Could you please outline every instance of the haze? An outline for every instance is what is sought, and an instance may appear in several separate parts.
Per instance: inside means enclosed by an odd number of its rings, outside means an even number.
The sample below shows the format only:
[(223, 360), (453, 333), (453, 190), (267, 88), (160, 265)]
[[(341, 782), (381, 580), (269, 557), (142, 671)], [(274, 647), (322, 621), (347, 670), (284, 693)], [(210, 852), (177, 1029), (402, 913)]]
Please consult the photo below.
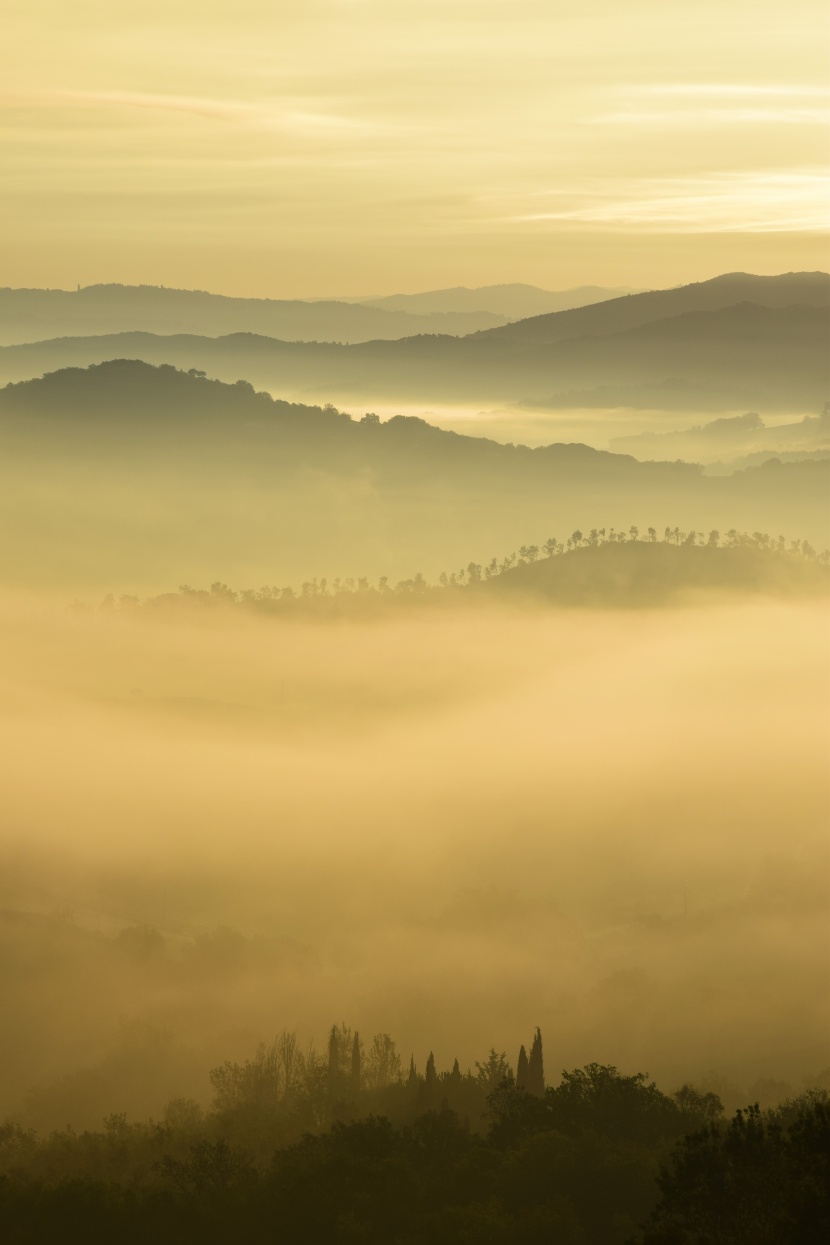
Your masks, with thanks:
[(0, 21), (0, 1238), (4, 1245), (263, 1245), (817, 1245), (830, 1239), (830, 506), (827, 5), (703, 0), (696, 4), (466, 0), (6, 0)]
[(81, 0), (69, 9), (57, 0), (5, 0), (0, 55), (0, 150), (6, 181), (0, 212), (0, 245), (5, 285), (74, 287), (104, 281), (174, 285), (272, 297), (372, 295), (437, 287), (525, 281), (557, 289), (584, 283), (658, 287), (738, 269), (768, 273), (826, 267), (827, 11), (819, 0), (798, 0), (783, 23), (773, 1), (705, 0), (690, 13), (650, 0), (554, 5), (537, 0), (477, 3), (466, 0), (248, 0), (244, 3)]
[[(7, 1105), (25, 1108), (20, 1091), (40, 1087), (27, 1115), (42, 1125), (95, 1122), (109, 1106), (155, 1115), (176, 1091), (205, 1100), (205, 1067), (250, 1053), (262, 1036), (288, 1026), (314, 1037), (342, 1012), (365, 1033), (388, 1028), (446, 1061), (478, 1059), (481, 1033), (500, 1048), (536, 1019), (544, 1025), (552, 1067), (593, 1059), (646, 1066), (666, 1084), (717, 1076), (740, 1092), (760, 1077), (797, 1084), (823, 1067), (826, 1032), (824, 908), (827, 671), (824, 605), (726, 605), (670, 611), (567, 613), (461, 609), (367, 625), (292, 625), (226, 611), (160, 615), (50, 611), (7, 595), (3, 602), (4, 901), (53, 917), (26, 953), (35, 976), (6, 979), (16, 1055), (1, 1087)], [(162, 966), (100, 963), (101, 950), (62, 938), (60, 919), (112, 938), (126, 924), (159, 928), (174, 956), (193, 938), (225, 926), (283, 940), (253, 962), (203, 968), (171, 995)], [(87, 1092), (61, 1079), (78, 1068), (99, 1069)]]

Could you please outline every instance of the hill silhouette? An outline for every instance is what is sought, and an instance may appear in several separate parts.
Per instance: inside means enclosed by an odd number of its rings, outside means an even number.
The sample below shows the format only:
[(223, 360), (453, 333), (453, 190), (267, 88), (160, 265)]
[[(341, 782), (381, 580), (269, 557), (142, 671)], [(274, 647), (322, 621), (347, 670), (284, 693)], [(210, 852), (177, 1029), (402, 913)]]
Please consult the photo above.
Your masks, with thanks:
[(420, 333), (465, 334), (505, 322), (507, 317), (482, 306), (459, 311), (451, 307), (432, 310), (350, 301), (327, 300), (307, 301), (231, 297), (201, 291), (142, 285), (99, 284), (70, 291), (55, 289), (0, 289), (0, 344), (15, 344), (60, 336), (97, 335), (115, 332), (144, 331), (163, 335), (183, 333), (214, 336), (236, 332), (254, 332), (287, 340), (313, 340), (357, 342), (379, 339), (394, 339)]
[(413, 294), (401, 294), (362, 300), (363, 304), (385, 309), (411, 312), (421, 314), (486, 311), (514, 320), (588, 305), (634, 292), (627, 288), (615, 289), (591, 285), (582, 286), (562, 291), (552, 291), (521, 283), (511, 283), (472, 288), (456, 287)]
[(628, 540), (623, 543), (609, 543), (573, 549), (562, 556), (517, 565), (481, 585), (480, 592), (505, 599), (536, 599), (550, 604), (574, 606), (643, 606), (675, 603), (678, 599), (704, 594), (756, 594), (793, 596), (826, 594), (830, 583), (827, 566), (793, 554), (745, 545), (712, 548), (702, 544), (674, 544), (664, 541)]
[(15, 582), (123, 585), (122, 591), (157, 591), (175, 575), (203, 583), (208, 576), (246, 582), (287, 582), (301, 574), (359, 573), (401, 577), (414, 567), (433, 577), (449, 561), (483, 558), (536, 530), (542, 539), (583, 523), (676, 522), (700, 532), (713, 527), (798, 533), (820, 549), (826, 545), (828, 462), (768, 462), (731, 476), (706, 477), (698, 464), (641, 461), (573, 442), (530, 448), (447, 432), (415, 417), (354, 418), (334, 408), (280, 401), (244, 382), (231, 385), (134, 360), (115, 360), (86, 369), (69, 369), (0, 389), (0, 513), (13, 538), (3, 544), (0, 574)]
[[(66, 339), (0, 348), (0, 378), (16, 381), (64, 366), (83, 366), (125, 356), (187, 369), (197, 368), (226, 381), (243, 376), (255, 384), (295, 398), (473, 400), (531, 401), (551, 405), (592, 403), (591, 393), (600, 392), (604, 404), (654, 405), (778, 409), (821, 407), (828, 397), (826, 348), (830, 319), (824, 291), (828, 279), (819, 273), (777, 278), (725, 279), (652, 295), (641, 295), (508, 326), (511, 332), (485, 332), (463, 337), (424, 335), (398, 340), (348, 344), (287, 342), (246, 333), (215, 338), (134, 333)], [(725, 301), (757, 282), (756, 291), (770, 304)], [(701, 311), (685, 304), (703, 299), (721, 304)], [(805, 303), (791, 303), (800, 288)], [(605, 333), (594, 316), (604, 316)], [(576, 337), (580, 324), (588, 330)]]
[(706, 281), (663, 290), (646, 291), (609, 300), (600, 304), (556, 312), (527, 319), (518, 324), (487, 331), (488, 336), (524, 342), (549, 343), (573, 338), (617, 333), (646, 324), (692, 312), (713, 311), (745, 303), (771, 308), (783, 308), (796, 305), (826, 308), (830, 303), (830, 275), (822, 272), (799, 272), (770, 276), (741, 273), (723, 274)]
[[(830, 569), (826, 553), (818, 556), (807, 543), (771, 539), (767, 534), (729, 534), (722, 546), (719, 533), (682, 533), (678, 530), (659, 540), (656, 534), (641, 536), (583, 537), (576, 543), (549, 542), (547, 551), (527, 547), (485, 567), (473, 562), (458, 572), (442, 573), (439, 585), (430, 584), (419, 574), (391, 585), (385, 576), (374, 586), (367, 578), (329, 581), (306, 580), (298, 587), (235, 590), (215, 581), (209, 590), (186, 587), (148, 599), (144, 604), (151, 608), (239, 606), (287, 618), (331, 619), (381, 617), (404, 610), (464, 607), (474, 609), (493, 603), (591, 609), (662, 607), (720, 596), (802, 598), (827, 596), (830, 586)], [(134, 609), (138, 598), (126, 596), (122, 608)]]

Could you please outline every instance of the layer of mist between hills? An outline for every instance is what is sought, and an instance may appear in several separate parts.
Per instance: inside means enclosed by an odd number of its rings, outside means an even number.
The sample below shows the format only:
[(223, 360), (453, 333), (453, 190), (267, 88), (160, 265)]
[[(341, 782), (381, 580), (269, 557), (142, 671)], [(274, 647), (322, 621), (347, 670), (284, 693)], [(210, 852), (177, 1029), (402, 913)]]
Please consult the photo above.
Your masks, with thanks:
[(766, 410), (821, 409), (827, 398), (828, 277), (818, 272), (765, 277), (736, 274), (678, 289), (631, 295), (592, 306), (546, 315), (465, 337), (423, 335), (399, 341), (372, 341), (354, 345), (281, 341), (248, 333), (215, 338), (131, 333), (61, 339), (0, 348), (0, 379), (19, 380), (65, 365), (84, 365), (124, 356), (204, 370), (219, 379), (236, 380), (239, 376), (289, 397), (324, 396), (452, 401), (473, 399), (534, 402), (544, 407), (614, 405), (697, 409), (733, 409), (750, 406)]
[[(173, 1094), (206, 1099), (206, 1069), (225, 1059), (241, 1059), (283, 1027), (323, 1034), (333, 1015), (348, 1016), (362, 1033), (392, 1032), (409, 1052), (433, 1049), (439, 1062), (481, 1058), (481, 1039), (508, 1050), (535, 1019), (543, 1026), (551, 1070), (594, 1059), (647, 1069), (664, 1083), (717, 1076), (745, 1088), (761, 1077), (797, 1084), (827, 1064), (824, 848), (826, 793), (826, 606), (810, 600), (721, 602), (689, 610), (527, 610), (516, 597), (476, 610), (448, 610), (319, 628), (298, 615), (281, 625), (244, 609), (201, 612), (69, 610), (3, 590), (0, 594), (0, 723), (5, 759), (5, 836), (0, 875), (0, 961), (8, 1057), (0, 1071), (0, 1104), (45, 1126), (94, 1123), (106, 1112), (157, 1113)], [(575, 566), (598, 553), (627, 557), (631, 548), (614, 545), (552, 559)]]
[(758, 465), (774, 457), (783, 462), (826, 459), (830, 455), (830, 402), (819, 415), (767, 425), (756, 411), (734, 416), (723, 416), (707, 423), (665, 432), (651, 430), (609, 438), (609, 445), (614, 452), (629, 453), (640, 459), (663, 460), (689, 459), (705, 463), (709, 474), (729, 474), (737, 470)]
[(685, 530), (760, 531), (808, 540), (818, 550), (827, 545), (827, 462), (768, 463), (730, 476), (707, 478), (698, 464), (642, 461), (572, 443), (530, 449), (452, 433), (413, 418), (355, 420), (335, 409), (292, 405), (255, 392), (249, 384), (228, 384), (124, 359), (84, 370), (68, 370), (0, 391), (1, 508), (11, 538), (0, 554), (0, 574), (8, 582), (124, 592), (159, 592), (178, 582), (289, 583), (318, 575), (437, 576), (440, 571), (500, 556), (524, 543), (565, 538), (576, 528), (680, 525)]
[(293, 300), (235, 297), (157, 286), (109, 285), (87, 286), (76, 290), (0, 289), (0, 345), (10, 345), (56, 337), (138, 331), (165, 335), (182, 333), (215, 336), (237, 332), (256, 333), (285, 340), (358, 342), (400, 338), (421, 334), (462, 335), (531, 315), (587, 305), (625, 292), (591, 285), (557, 293), (526, 285), (506, 285), (467, 289), (463, 288), (378, 298)]

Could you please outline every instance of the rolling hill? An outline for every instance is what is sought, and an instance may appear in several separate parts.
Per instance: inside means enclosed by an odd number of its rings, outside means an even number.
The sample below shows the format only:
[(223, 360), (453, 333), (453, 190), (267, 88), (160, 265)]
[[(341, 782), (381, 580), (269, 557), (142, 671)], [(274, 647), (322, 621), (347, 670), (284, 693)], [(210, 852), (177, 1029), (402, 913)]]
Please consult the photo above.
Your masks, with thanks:
[(799, 272), (772, 276), (737, 273), (724, 274), (707, 281), (661, 290), (643, 292), (609, 300), (599, 304), (537, 316), (493, 330), (485, 330), (489, 338), (532, 344), (548, 344), (569, 339), (616, 334), (648, 324), (693, 312), (710, 312), (744, 304), (780, 309), (792, 306), (806, 306), (826, 309), (830, 304), (830, 275), (822, 272)]
[(199, 291), (152, 286), (110, 285), (88, 286), (77, 290), (0, 289), (0, 344), (7, 345), (66, 336), (83, 336), (136, 331), (165, 335), (183, 333), (210, 336), (239, 332), (253, 332), (285, 340), (357, 342), (400, 338), (422, 333), (461, 335), (503, 323), (508, 318), (484, 307), (458, 311), (452, 309), (429, 311), (333, 300), (313, 301), (236, 298)]
[[(244, 378), (256, 385), (293, 398), (361, 402), (407, 400), (533, 402), (546, 405), (673, 405), (695, 409), (821, 409), (829, 394), (827, 343), (830, 333), (830, 309), (816, 301), (775, 306), (744, 302), (702, 310), (686, 310), (605, 333), (590, 331), (579, 337), (540, 339), (535, 321), (525, 321), (502, 330), (465, 336), (423, 335), (396, 341), (375, 341), (351, 345), (287, 342), (248, 333), (217, 337), (131, 333), (63, 339), (0, 348), (0, 381), (16, 381), (68, 366), (82, 366), (125, 357), (201, 370), (226, 382)], [(793, 283), (787, 278), (768, 278), (767, 301), (790, 298)], [(555, 322), (578, 313), (564, 312), (541, 320)], [(583, 312), (609, 315), (605, 303)], [(670, 291), (674, 308), (681, 305), (680, 291)], [(734, 295), (733, 287), (719, 286), (725, 298)], [(633, 294), (626, 304), (651, 296)]]
[(680, 524), (685, 529), (755, 530), (799, 535), (822, 549), (827, 543), (828, 464), (824, 462), (770, 463), (726, 477), (706, 477), (696, 464), (642, 461), (573, 443), (531, 448), (446, 432), (417, 418), (353, 419), (335, 409), (276, 401), (245, 383), (232, 385), (124, 359), (83, 370), (71, 369), (0, 390), (0, 519), (7, 537), (0, 548), (0, 580), (33, 587), (48, 582), (77, 590), (158, 591), (183, 576), (187, 582), (285, 583), (310, 574), (434, 575), (471, 557), (485, 560), (528, 539), (566, 536), (577, 527)]

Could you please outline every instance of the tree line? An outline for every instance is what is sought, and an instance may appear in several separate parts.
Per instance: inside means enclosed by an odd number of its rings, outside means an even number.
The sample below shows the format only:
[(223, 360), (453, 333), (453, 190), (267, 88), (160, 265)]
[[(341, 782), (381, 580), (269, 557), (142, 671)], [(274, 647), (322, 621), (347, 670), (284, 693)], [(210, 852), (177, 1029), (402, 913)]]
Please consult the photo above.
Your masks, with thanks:
[(301, 1047), (294, 1033), (283, 1032), (242, 1064), (226, 1062), (209, 1073), (214, 1095), (209, 1111), (186, 1099), (171, 1100), (159, 1121), (129, 1123), (124, 1115), (110, 1115), (99, 1132), (60, 1131), (42, 1139), (14, 1122), (0, 1126), (0, 1237), (11, 1245), (33, 1245), (51, 1241), (168, 1245), (236, 1242), (365, 1245), (730, 1245), (818, 1245), (830, 1230), (830, 1095), (814, 1089), (767, 1112), (752, 1104), (726, 1120), (720, 1098), (687, 1085), (668, 1095), (643, 1073), (623, 1074), (614, 1066), (593, 1063), (546, 1079), (541, 1031), (519, 1050), (515, 1067), (495, 1048), (472, 1070), (438, 1069), (430, 1052), (421, 1072), (412, 1056), (406, 1072), (390, 1035), (380, 1033), (366, 1043), (346, 1024), (333, 1025), (323, 1051)]
[[(541, 544), (524, 545), (500, 559), (494, 556), (488, 563), (471, 562), (457, 570), (440, 573), (437, 584), (431, 584), (420, 571), (412, 577), (392, 584), (387, 576), (382, 576), (373, 584), (368, 577), (313, 578), (301, 583), (300, 587), (265, 585), (258, 589), (237, 590), (218, 580), (207, 589), (196, 589), (186, 584), (180, 586), (177, 594), (170, 593), (146, 600), (147, 605), (163, 605), (178, 599), (204, 604), (241, 604), (267, 610), (313, 599), (387, 599), (396, 597), (433, 596), (449, 589), (471, 588), (502, 576), (517, 567), (607, 545), (655, 545), (659, 543), (676, 547), (737, 550), (750, 549), (780, 556), (789, 556), (826, 566), (830, 565), (830, 549), (819, 552), (806, 540), (788, 540), (783, 534), (776, 537), (759, 531), (749, 533), (731, 529), (724, 533), (714, 529), (707, 533), (667, 526), (660, 537), (656, 528), (650, 526), (643, 534), (637, 525), (626, 529), (592, 528), (586, 534), (577, 528), (564, 542), (551, 535)], [(141, 603), (137, 596), (124, 594), (116, 598), (110, 593), (101, 604), (102, 609), (138, 607)]]

